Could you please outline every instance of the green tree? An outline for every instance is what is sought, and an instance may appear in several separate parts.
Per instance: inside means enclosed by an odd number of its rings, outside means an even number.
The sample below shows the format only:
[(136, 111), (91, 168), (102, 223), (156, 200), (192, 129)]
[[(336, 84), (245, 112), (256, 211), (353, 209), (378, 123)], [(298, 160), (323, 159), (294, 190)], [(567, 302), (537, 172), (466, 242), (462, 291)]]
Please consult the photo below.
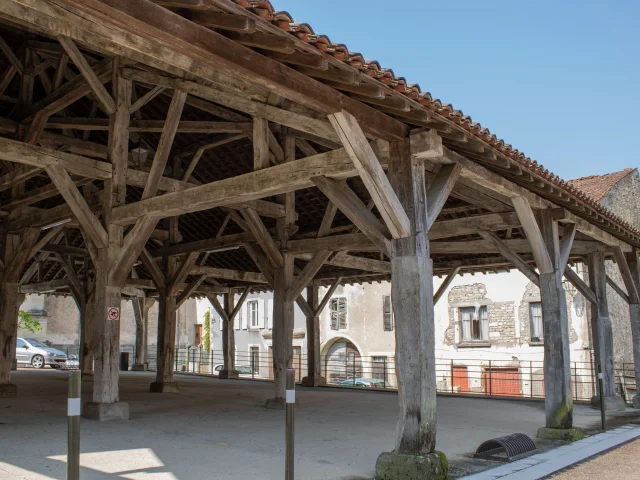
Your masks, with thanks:
[(208, 310), (204, 315), (204, 332), (202, 340), (204, 352), (210, 352), (210, 311)]
[(30, 332), (36, 332), (42, 329), (41, 323), (33, 319), (32, 314), (28, 312), (20, 310), (18, 314), (19, 316), (19, 322), (18, 324), (20, 328), (24, 328)]

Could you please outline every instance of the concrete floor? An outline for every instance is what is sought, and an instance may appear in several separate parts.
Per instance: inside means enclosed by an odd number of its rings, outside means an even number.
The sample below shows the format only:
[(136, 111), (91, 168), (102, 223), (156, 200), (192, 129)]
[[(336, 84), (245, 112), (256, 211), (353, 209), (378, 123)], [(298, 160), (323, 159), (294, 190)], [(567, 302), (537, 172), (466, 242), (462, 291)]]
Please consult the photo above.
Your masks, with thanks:
[[(128, 371), (121, 375), (121, 399), (130, 405), (131, 417), (129, 421), (98, 422), (83, 420), (81, 425), (82, 479), (120, 478), (145, 480), (210, 478), (217, 479), (281, 479), (284, 475), (284, 412), (263, 409), (264, 401), (271, 396), (272, 383), (243, 380), (223, 380), (182, 375), (177, 377), (181, 388), (181, 394), (152, 394), (147, 391), (154, 374)], [(296, 479), (313, 480), (373, 478), (377, 454), (393, 448), (397, 416), (397, 394), (390, 392), (367, 392), (323, 388), (313, 389), (298, 387), (296, 419)], [(48, 370), (20, 370), (11, 377), (19, 389), (19, 398), (0, 400), (0, 479), (60, 479), (65, 477), (66, 445), (66, 407), (67, 373)], [(490, 466), (468, 458), (482, 441), (512, 432), (521, 432), (533, 437), (544, 420), (543, 403), (456, 397), (438, 397), (438, 448), (448, 455), (456, 473)], [(575, 425), (586, 427), (598, 426), (599, 412), (578, 404), (574, 411)], [(91, 384), (83, 384), (83, 403), (91, 398)]]
[(600, 455), (567, 470), (549, 477), (550, 479), (559, 480), (583, 480), (587, 479), (610, 480), (617, 480), (638, 478), (640, 467), (640, 440), (636, 440), (602, 455)]

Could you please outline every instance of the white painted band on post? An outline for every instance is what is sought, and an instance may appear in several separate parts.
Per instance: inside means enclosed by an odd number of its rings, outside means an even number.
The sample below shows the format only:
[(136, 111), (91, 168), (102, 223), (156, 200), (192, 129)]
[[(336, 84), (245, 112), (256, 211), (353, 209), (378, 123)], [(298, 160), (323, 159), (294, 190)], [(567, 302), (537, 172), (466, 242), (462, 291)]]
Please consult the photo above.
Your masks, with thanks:
[(286, 390), (286, 403), (295, 403), (295, 390)]
[(81, 398), (68, 398), (68, 416), (79, 416), (81, 413)]

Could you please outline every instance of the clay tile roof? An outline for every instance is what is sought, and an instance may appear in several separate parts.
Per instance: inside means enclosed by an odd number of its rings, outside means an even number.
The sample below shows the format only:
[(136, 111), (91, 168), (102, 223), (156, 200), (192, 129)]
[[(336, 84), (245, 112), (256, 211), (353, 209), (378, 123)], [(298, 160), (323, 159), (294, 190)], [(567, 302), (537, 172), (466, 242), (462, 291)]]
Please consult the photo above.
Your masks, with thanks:
[(579, 178), (567, 181), (569, 184), (587, 194), (595, 201), (601, 201), (611, 188), (632, 172), (638, 170), (633, 168), (628, 168), (621, 171), (602, 175), (596, 175)]

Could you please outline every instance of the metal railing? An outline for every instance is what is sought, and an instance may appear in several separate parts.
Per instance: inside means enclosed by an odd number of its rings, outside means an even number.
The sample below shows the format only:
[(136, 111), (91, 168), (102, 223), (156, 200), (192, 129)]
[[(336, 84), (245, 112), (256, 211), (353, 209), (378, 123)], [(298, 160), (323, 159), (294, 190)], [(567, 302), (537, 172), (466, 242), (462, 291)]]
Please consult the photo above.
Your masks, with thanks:
[[(450, 359), (438, 358), (436, 362), (437, 392), (442, 394), (496, 397), (544, 398), (544, 384), (543, 361), (485, 359)], [(321, 356), (321, 372), (329, 386), (384, 390), (396, 390), (398, 386), (394, 358), (381, 356), (363, 357), (348, 353), (344, 355)], [(174, 372), (217, 376), (224, 364), (223, 352), (218, 350), (205, 351), (200, 347), (184, 345), (175, 348), (173, 362)], [(273, 380), (273, 361), (271, 352), (250, 351), (236, 351), (234, 363), (241, 379)], [(585, 362), (571, 362), (571, 375), (573, 398), (577, 401), (590, 401), (597, 391), (597, 377), (592, 364)], [(633, 362), (615, 364), (616, 390), (630, 404), (636, 390)], [(300, 382), (307, 374), (307, 355), (298, 348), (294, 352), (291, 366), (295, 371), (296, 382)], [(148, 370), (156, 370), (157, 346), (149, 346), (147, 353)], [(134, 345), (123, 345), (120, 351), (129, 353), (129, 367), (134, 363)], [(69, 354), (77, 354), (78, 346), (56, 346)]]

